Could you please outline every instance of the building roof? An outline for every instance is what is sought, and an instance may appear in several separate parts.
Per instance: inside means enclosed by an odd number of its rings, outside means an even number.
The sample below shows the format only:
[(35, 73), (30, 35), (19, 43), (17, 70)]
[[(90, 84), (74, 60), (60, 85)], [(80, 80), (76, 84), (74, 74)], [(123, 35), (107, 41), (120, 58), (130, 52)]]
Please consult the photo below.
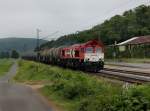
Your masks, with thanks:
[(150, 35), (146, 36), (134, 37), (125, 41), (118, 44), (116, 45), (130, 45), (143, 44), (150, 43)]

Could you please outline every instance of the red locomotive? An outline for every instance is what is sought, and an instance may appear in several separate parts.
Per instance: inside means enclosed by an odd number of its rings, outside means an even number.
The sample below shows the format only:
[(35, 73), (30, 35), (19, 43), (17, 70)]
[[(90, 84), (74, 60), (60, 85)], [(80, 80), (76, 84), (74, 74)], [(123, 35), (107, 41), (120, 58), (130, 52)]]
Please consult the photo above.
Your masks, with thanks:
[(104, 48), (103, 44), (100, 41), (94, 40), (81, 44), (77, 44), (67, 47), (63, 47), (47, 49), (42, 50), (39, 52), (40, 54), (39, 58), (40, 62), (48, 63), (49, 64), (53, 64), (61, 66), (66, 67), (77, 69), (85, 70), (88, 71), (92, 71), (96, 72), (102, 69), (103, 69), (104, 65)]

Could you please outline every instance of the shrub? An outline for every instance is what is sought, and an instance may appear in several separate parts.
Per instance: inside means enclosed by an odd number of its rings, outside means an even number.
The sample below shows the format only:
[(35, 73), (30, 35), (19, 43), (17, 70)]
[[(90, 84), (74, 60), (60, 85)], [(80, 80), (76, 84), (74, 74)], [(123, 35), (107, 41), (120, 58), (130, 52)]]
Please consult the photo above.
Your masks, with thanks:
[(63, 96), (67, 99), (74, 99), (78, 97), (82, 97), (90, 95), (92, 95), (96, 92), (94, 88), (91, 88), (93, 87), (86, 82), (84, 81), (77, 81), (65, 80), (61, 80), (59, 81), (55, 81), (53, 85), (51, 86), (53, 90), (54, 91), (58, 92), (61, 91), (62, 96)]
[(89, 98), (87, 98), (80, 102), (82, 103), (79, 104), (78, 111), (114, 111), (112, 110), (113, 108), (112, 104), (113, 102), (113, 98), (112, 100), (113, 96), (114, 95), (110, 96), (98, 95), (100, 96), (93, 97), (93, 96)]
[[(64, 69), (52, 66), (49, 66), (33, 62), (27, 62), (23, 61), (25, 62), (20, 63), (19, 67), (20, 66), (18, 73), (15, 78), (16, 80), (29, 81), (27, 80), (36, 81), (42, 81), (45, 85), (46, 86), (41, 89), (47, 97), (48, 96), (53, 96), (58, 100), (60, 100), (60, 103), (70, 104), (72, 110), (71, 111), (77, 110), (78, 111), (150, 111), (150, 86), (148, 85), (134, 86), (130, 87), (127, 89), (123, 89), (121, 84), (116, 84), (101, 80), (94, 77), (89, 76), (82, 72), (78, 71), (73, 71), (68, 69)], [(37, 68), (38, 66), (38, 70), (37, 72)], [(43, 81), (46, 80), (45, 82)]]
[(78, 111), (149, 111), (150, 109), (150, 102), (148, 98), (142, 93), (143, 92), (137, 89), (139, 88), (133, 88), (132, 90), (132, 88), (119, 95), (113, 95), (107, 96), (109, 95), (105, 96), (103, 95), (96, 97), (91, 97), (86, 99), (81, 102), (79, 106)]

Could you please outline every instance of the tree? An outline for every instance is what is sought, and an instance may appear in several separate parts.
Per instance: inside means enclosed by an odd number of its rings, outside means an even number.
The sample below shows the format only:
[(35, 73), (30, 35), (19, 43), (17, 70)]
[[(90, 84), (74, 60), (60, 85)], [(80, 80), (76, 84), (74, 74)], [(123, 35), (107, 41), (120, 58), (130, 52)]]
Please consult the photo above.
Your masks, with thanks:
[(19, 54), (16, 50), (12, 50), (11, 54), (11, 58), (16, 58), (14, 59), (19, 58)]
[(142, 5), (132, 10), (126, 11), (121, 15), (116, 15), (108, 20), (105, 20), (104, 23), (97, 25), (94, 27), (90, 29), (82, 31), (80, 31), (77, 33), (66, 35), (61, 37), (55, 41), (51, 41), (40, 47), (56, 47), (68, 45), (75, 43), (82, 43), (88, 41), (92, 39), (95, 39), (99, 37), (105, 45), (110, 45), (114, 43), (114, 41), (121, 42), (131, 38), (135, 36), (149, 35), (150, 33), (150, 6), (144, 5)]
[(1, 51), (3, 52), (0, 52), (0, 58), (9, 58), (9, 52), (5, 51)]

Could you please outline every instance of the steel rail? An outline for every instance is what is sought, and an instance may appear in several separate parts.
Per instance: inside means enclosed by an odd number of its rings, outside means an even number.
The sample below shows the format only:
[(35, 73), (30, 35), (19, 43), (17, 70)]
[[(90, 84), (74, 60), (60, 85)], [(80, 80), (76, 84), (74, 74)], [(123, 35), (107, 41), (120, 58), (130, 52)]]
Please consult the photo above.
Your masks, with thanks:
[(135, 75), (146, 76), (150, 77), (150, 73), (146, 72), (142, 72), (130, 70), (117, 69), (113, 68), (104, 68), (105, 72), (106, 71), (118, 72), (123, 73), (134, 74)]
[(114, 70), (108, 70), (104, 69), (104, 70), (99, 71), (101, 72), (95, 73), (94, 72), (95, 75), (104, 77), (112, 79), (115, 79), (126, 82), (133, 83), (137, 84), (150, 83), (150, 76), (147, 76), (147, 74), (143, 75), (136, 74), (136, 71), (135, 73), (132, 71), (126, 71), (120, 70), (122, 71), (118, 70), (120, 71)]

